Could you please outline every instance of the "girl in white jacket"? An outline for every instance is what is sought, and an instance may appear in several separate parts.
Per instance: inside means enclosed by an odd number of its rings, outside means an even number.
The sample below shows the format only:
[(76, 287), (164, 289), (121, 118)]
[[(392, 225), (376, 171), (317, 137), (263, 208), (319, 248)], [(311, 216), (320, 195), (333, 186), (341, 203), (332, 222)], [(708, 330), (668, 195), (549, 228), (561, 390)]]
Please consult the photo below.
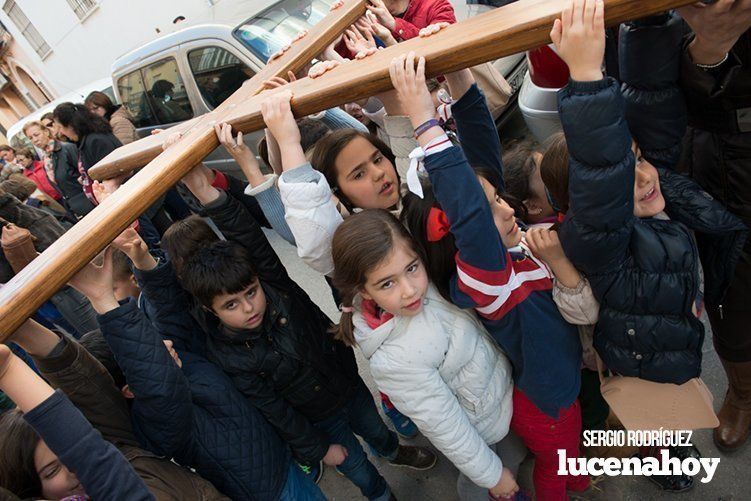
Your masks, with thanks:
[(519, 490), (511, 470), (505, 467), (492, 447), (506, 437), (512, 413), (512, 386), (510, 365), (473, 314), (458, 308), (444, 299), (430, 283), (419, 250), (406, 230), (389, 211), (373, 209), (350, 216), (336, 230), (332, 244), (332, 254), (335, 267), (334, 282), (343, 296), (343, 312), (337, 336), (348, 344), (358, 344), (370, 364), (371, 372), (380, 390), (387, 393), (398, 409), (413, 420), (420, 430), (466, 477), (479, 486), (488, 489), (494, 497), (511, 497)]

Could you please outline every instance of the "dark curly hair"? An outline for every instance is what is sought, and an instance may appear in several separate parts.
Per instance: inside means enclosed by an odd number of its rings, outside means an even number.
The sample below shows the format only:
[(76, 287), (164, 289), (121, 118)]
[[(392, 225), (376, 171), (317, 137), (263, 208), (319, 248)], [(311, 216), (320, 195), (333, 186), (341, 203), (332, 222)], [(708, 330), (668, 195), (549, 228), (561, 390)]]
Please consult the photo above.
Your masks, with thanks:
[(112, 129), (110, 125), (106, 120), (90, 111), (84, 104), (76, 104), (68, 102), (58, 105), (53, 111), (53, 119), (65, 127), (71, 127), (80, 138), (92, 133), (111, 133)]

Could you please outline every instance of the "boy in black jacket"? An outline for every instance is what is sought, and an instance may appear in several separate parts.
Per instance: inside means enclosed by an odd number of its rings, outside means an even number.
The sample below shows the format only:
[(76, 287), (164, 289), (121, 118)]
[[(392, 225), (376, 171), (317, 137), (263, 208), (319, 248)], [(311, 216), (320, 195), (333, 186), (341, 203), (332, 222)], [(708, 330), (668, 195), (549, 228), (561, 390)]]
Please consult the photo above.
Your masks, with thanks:
[(237, 201), (212, 186), (198, 168), (182, 179), (228, 240), (213, 243), (201, 249), (181, 268), (181, 282), (216, 318), (211, 321), (206, 346), (207, 356), (228, 373), (242, 393), (249, 397), (290, 445), (294, 455), (304, 464), (317, 464), (321, 459), (327, 464), (337, 466), (370, 499), (388, 499), (393, 496), (386, 482), (368, 460), (354, 433), (360, 435), (382, 456), (388, 458), (392, 464), (427, 470), (435, 464), (436, 455), (428, 449), (399, 445), (396, 434), (388, 429), (378, 414), (371, 395), (358, 373), (353, 351), (334, 339), (329, 332), (331, 322), (300, 287), (291, 279), (258, 225)]

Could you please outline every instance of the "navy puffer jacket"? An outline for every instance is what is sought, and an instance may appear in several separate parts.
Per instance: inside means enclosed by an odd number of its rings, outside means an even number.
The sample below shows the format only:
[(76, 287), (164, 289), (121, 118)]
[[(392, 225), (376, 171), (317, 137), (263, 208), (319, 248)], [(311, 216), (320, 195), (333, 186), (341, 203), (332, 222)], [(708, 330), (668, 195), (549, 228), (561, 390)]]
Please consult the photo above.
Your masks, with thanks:
[[(704, 327), (691, 311), (699, 289), (699, 257), (701, 249), (705, 267), (712, 267), (714, 280), (705, 284), (707, 296), (721, 296), (727, 286), (746, 236), (745, 226), (690, 179), (669, 170), (677, 160), (686, 123), (684, 103), (677, 85), (681, 27), (674, 18), (666, 16), (646, 23), (624, 26), (621, 32), (621, 77), (625, 80), (623, 93), (613, 78), (595, 82), (572, 82), (559, 92), (559, 107), (570, 155), (570, 209), (560, 235), (566, 255), (586, 275), (601, 305), (600, 318), (595, 331), (594, 346), (608, 367), (621, 374), (659, 382), (682, 383), (700, 374)], [(667, 218), (637, 218), (633, 212), (635, 159), (631, 149), (632, 133), (647, 160), (658, 169)]]
[[(192, 318), (186, 294), (180, 287), (169, 262), (160, 261), (159, 266), (151, 271), (137, 271), (138, 278), (154, 316), (151, 323), (133, 301), (98, 317), (101, 328), (136, 398), (131, 411), (135, 433), (147, 448), (193, 468), (225, 495), (234, 500), (277, 500), (285, 483), (291, 456), (289, 450), (258, 410), (236, 389), (228, 376), (203, 356), (204, 334)], [(182, 361), (182, 370), (177, 367), (162, 344), (162, 338), (173, 340), (175, 349)]]

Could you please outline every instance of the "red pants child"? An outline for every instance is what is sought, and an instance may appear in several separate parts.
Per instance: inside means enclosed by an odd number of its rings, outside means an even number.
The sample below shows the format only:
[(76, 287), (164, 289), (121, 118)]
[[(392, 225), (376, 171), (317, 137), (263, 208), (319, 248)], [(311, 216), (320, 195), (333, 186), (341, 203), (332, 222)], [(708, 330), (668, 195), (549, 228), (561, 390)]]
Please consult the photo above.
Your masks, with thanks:
[(560, 411), (558, 419), (554, 419), (545, 414), (520, 391), (514, 387), (513, 400), (513, 413), (510, 426), (534, 455), (535, 459), (533, 478), (536, 499), (542, 501), (563, 501), (567, 499), (567, 490), (582, 491), (589, 486), (589, 476), (558, 475), (558, 449), (566, 449), (566, 457), (579, 457), (580, 434), (582, 425), (580, 405), (577, 399), (569, 408)]

